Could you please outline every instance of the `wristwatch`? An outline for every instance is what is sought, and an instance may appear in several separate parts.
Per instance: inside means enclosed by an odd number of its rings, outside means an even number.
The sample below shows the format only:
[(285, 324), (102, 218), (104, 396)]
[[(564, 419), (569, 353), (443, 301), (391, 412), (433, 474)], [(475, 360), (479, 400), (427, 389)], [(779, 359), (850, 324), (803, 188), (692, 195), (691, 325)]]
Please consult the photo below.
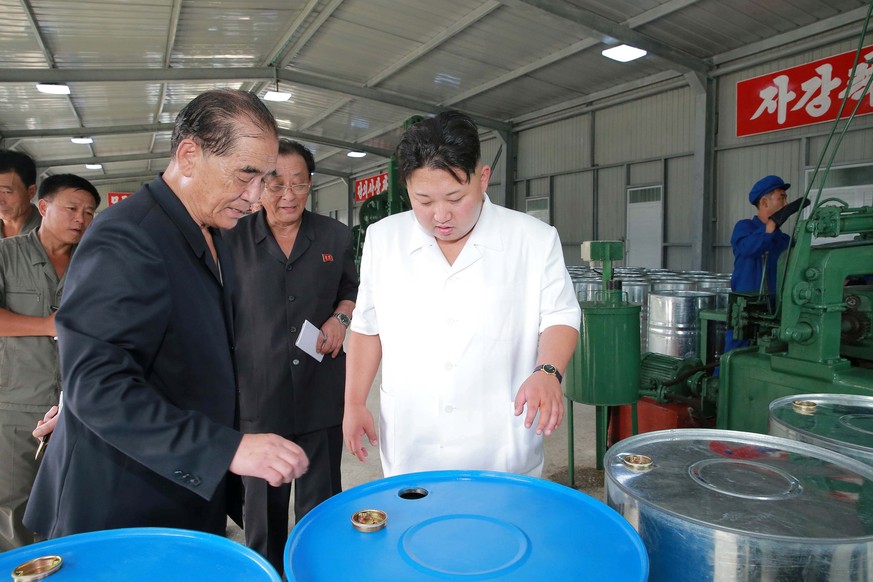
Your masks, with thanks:
[(550, 375), (554, 375), (558, 379), (559, 383), (562, 382), (562, 375), (553, 364), (543, 364), (538, 366), (534, 370), (534, 372), (541, 371)]
[(333, 318), (334, 317), (339, 320), (339, 321), (344, 327), (348, 328), (351, 322), (351, 319), (343, 313), (338, 312), (333, 314)]

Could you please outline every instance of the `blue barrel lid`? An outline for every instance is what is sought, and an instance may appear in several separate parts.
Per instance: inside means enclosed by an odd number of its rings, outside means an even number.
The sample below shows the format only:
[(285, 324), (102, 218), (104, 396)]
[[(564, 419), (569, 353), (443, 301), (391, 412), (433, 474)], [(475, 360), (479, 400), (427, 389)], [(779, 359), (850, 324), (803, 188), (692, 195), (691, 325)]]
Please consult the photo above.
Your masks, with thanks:
[[(648, 556), (639, 536), (626, 520), (604, 503), (573, 489), (540, 479), (504, 473), (471, 471), (441, 471), (401, 475), (364, 484), (333, 497), (312, 510), (292, 531), (285, 549), (285, 572), (289, 580), (305, 581), (352, 580), (400, 580), (407, 582), (426, 580), (530, 580), (645, 581), (648, 573)], [(388, 514), (385, 528), (370, 532), (358, 531), (350, 521), (353, 514), (366, 509), (378, 509)]]
[(270, 564), (257, 553), (234, 541), (207, 533), (167, 528), (129, 528), (84, 533), (54, 539), (9, 551), (0, 554), (0, 579), (11, 580), (13, 571), (17, 566), (41, 556), (58, 555), (63, 559), (60, 569), (44, 579), (49, 582), (87, 581), (92, 582), (152, 582), (158, 580), (178, 580), (188, 582), (281, 582), (281, 578)]

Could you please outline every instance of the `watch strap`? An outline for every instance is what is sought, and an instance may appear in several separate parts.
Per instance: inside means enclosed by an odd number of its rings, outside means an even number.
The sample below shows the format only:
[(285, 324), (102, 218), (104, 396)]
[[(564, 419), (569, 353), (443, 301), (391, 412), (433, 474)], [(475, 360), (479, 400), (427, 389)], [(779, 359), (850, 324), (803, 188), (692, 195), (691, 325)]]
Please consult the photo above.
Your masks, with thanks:
[(534, 373), (535, 372), (541, 371), (547, 374), (555, 376), (558, 379), (559, 383), (562, 382), (563, 377), (561, 373), (557, 369), (554, 365), (548, 364), (541, 364), (534, 369)]

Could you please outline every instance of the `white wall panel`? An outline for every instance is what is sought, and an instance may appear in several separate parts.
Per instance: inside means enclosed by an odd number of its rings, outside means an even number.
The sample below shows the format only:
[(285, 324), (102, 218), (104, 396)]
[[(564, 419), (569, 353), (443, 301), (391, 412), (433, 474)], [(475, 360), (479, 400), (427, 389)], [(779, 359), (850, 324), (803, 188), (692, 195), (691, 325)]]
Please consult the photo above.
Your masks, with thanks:
[(686, 87), (601, 110), (595, 113), (595, 160), (600, 165), (662, 157), (691, 151), (693, 146), (693, 125), (694, 103), (690, 89)]
[(595, 236), (600, 240), (615, 240), (624, 239), (626, 227), (626, 188), (624, 166), (609, 168), (598, 171), (596, 192), (597, 200), (597, 225)]
[(569, 265), (582, 265), (579, 243), (594, 239), (593, 192), (593, 171), (556, 176), (553, 180), (553, 187), (552, 208), (554, 220), (554, 225), (558, 230), (564, 250), (565, 262)]
[(660, 160), (633, 164), (629, 164), (629, 186), (639, 186), (658, 185), (663, 184), (663, 162)]
[(549, 175), (581, 169), (590, 165), (590, 142), (589, 129), (590, 115), (581, 116), (523, 131), (518, 134), (518, 151), (517, 178), (521, 179), (533, 176)]
[(348, 187), (344, 182), (340, 181), (327, 187), (319, 189), (314, 195), (316, 198), (316, 208), (317, 212), (326, 214), (327, 212), (348, 208)]
[(693, 175), (694, 169), (692, 156), (685, 156), (668, 160), (666, 164), (664, 223), (665, 263), (665, 268), (677, 270), (686, 270), (691, 268), (692, 255), (691, 248), (691, 241), (693, 229), (698, 227), (687, 220), (695, 197), (703, 195), (693, 189)]

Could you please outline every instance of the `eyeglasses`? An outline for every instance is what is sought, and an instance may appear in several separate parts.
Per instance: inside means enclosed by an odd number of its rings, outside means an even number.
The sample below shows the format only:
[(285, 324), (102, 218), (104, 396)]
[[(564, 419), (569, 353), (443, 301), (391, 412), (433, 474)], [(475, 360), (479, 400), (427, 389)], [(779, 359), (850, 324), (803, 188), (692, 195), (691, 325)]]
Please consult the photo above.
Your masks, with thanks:
[(307, 193), (311, 187), (311, 183), (302, 183), (284, 186), (286, 185), (276, 184), (271, 184), (267, 186), (267, 190), (273, 195), (282, 195), (286, 192), (289, 192), (300, 195)]

